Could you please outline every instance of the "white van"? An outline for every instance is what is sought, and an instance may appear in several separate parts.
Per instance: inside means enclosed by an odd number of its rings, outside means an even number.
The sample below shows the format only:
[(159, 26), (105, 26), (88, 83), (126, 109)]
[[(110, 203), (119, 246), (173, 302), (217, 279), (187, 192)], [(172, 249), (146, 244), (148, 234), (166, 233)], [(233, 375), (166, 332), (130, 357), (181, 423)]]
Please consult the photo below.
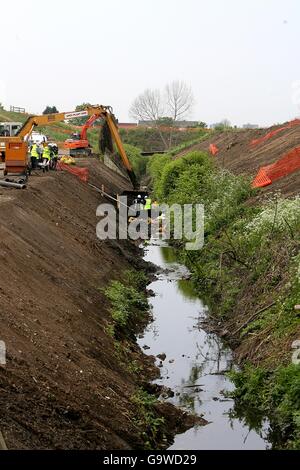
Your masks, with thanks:
[(22, 123), (18, 122), (0, 122), (0, 136), (8, 137), (15, 136), (19, 130), (23, 125)]
[(30, 135), (29, 142), (31, 143), (40, 144), (44, 144), (42, 143), (48, 142), (47, 136), (38, 132), (32, 132), (31, 137)]

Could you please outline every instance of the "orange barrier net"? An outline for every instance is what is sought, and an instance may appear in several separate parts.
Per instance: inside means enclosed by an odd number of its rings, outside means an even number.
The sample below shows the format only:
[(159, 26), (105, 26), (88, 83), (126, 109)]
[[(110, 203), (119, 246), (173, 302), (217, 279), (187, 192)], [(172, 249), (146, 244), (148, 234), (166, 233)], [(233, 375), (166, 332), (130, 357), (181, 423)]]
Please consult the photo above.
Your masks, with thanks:
[(217, 155), (217, 154), (219, 151), (218, 147), (214, 144), (210, 144), (209, 149), (210, 152), (213, 156)]
[(260, 138), (252, 140), (251, 143), (252, 146), (255, 146), (264, 142), (268, 140), (284, 130), (286, 130), (296, 126), (300, 125), (300, 119), (297, 119), (290, 121), (288, 124), (282, 127), (268, 133), (264, 136)]
[(275, 181), (292, 173), (300, 168), (300, 147), (297, 147), (285, 155), (278, 161), (270, 165), (261, 168), (252, 183), (252, 187), (257, 188), (263, 187), (271, 184)]
[(89, 176), (89, 172), (88, 168), (78, 168), (73, 166), (68, 165), (58, 162), (57, 167), (58, 170), (63, 170), (68, 172), (78, 177), (81, 181), (86, 182), (88, 182)]

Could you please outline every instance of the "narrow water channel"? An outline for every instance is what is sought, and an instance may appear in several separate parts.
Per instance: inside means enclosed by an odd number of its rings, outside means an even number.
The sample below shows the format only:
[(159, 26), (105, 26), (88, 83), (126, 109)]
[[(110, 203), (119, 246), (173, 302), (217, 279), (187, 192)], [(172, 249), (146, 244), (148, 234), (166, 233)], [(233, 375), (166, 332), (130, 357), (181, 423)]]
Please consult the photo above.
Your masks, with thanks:
[(162, 242), (155, 241), (145, 248), (144, 259), (155, 264), (164, 270), (148, 288), (156, 295), (150, 298), (154, 320), (138, 340), (145, 353), (151, 355), (166, 354), (166, 360), (157, 362), (161, 368), (161, 378), (154, 382), (171, 388), (176, 395), (167, 401), (202, 416), (210, 423), (205, 426), (197, 426), (175, 437), (174, 443), (169, 449), (192, 449), (196, 450), (227, 449), (268, 449), (267, 441), (239, 419), (229, 417), (234, 402), (225, 397), (223, 393), (233, 389), (233, 385), (223, 373), (233, 367), (231, 352), (215, 334), (207, 333), (201, 328), (201, 320), (205, 319), (208, 311), (193, 289), (191, 281), (187, 280), (189, 270), (177, 263), (175, 250)]

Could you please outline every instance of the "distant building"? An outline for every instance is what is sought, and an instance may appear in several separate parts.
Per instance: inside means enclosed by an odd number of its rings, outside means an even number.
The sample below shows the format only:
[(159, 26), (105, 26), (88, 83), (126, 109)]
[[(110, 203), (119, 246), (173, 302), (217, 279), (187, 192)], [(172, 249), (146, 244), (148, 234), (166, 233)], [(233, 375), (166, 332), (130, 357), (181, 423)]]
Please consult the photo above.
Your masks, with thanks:
[(244, 130), (245, 129), (255, 129), (259, 128), (259, 125), (257, 124), (252, 124), (249, 123), (245, 124), (242, 126)]
[[(229, 129), (233, 127), (231, 123), (228, 119), (222, 119), (224, 120), (211, 124), (210, 127), (212, 129)], [(236, 127), (235, 125), (234, 127)]]

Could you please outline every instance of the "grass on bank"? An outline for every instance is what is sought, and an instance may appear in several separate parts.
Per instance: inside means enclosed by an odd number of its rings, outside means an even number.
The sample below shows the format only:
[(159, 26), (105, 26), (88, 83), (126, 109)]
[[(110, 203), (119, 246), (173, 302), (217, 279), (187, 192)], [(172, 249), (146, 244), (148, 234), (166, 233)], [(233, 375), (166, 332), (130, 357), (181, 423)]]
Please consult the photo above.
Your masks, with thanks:
[[(116, 355), (123, 366), (130, 373), (141, 379), (143, 376), (143, 367), (142, 362), (132, 359), (130, 341), (134, 339), (137, 328), (142, 320), (144, 322), (148, 312), (149, 307), (145, 290), (148, 280), (145, 273), (131, 270), (124, 271), (124, 281), (111, 281), (108, 286), (104, 291), (111, 304), (110, 312), (112, 321), (108, 325), (106, 330), (114, 339), (114, 344)], [(134, 421), (139, 437), (143, 449), (154, 449), (166, 446), (164, 433), (165, 425), (165, 420), (157, 413), (156, 406), (158, 402), (157, 398), (139, 387), (131, 398), (132, 403), (136, 406)]]
[(120, 335), (126, 337), (134, 332), (134, 327), (138, 321), (142, 320), (148, 310), (148, 303), (145, 290), (147, 283), (147, 277), (144, 273), (131, 270), (127, 270), (124, 274), (124, 281), (119, 281), (115, 280), (111, 281), (108, 286), (104, 291), (105, 295), (109, 299), (111, 307), (110, 310), (112, 321), (109, 327), (111, 336), (116, 336)]
[(132, 401), (137, 408), (138, 414), (137, 412), (136, 424), (140, 430), (140, 436), (144, 444), (142, 448), (147, 450), (156, 449), (159, 442), (164, 443), (165, 439), (164, 433), (164, 427), (165, 421), (163, 417), (158, 417), (155, 408), (158, 399), (155, 396), (151, 395), (142, 389), (138, 389), (136, 393), (132, 397)]

